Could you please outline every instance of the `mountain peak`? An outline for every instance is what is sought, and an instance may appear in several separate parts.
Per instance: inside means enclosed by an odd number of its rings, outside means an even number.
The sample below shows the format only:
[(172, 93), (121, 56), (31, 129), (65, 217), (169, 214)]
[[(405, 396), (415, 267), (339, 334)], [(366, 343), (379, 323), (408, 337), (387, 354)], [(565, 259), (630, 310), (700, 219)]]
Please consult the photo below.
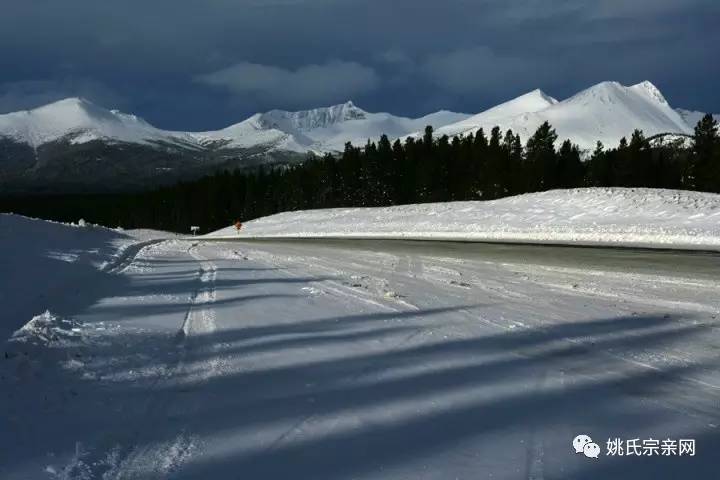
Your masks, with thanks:
[(93, 120), (103, 120), (108, 121), (113, 119), (120, 112), (111, 111), (99, 106), (84, 98), (80, 97), (68, 97), (43, 106), (38, 107), (27, 112), (30, 116), (49, 119), (55, 119), (59, 122), (65, 122), (69, 125), (80, 122), (80, 123), (93, 122)]
[(485, 114), (492, 112), (503, 112), (503, 115), (521, 113), (533, 112), (541, 110), (558, 103), (558, 100), (548, 95), (540, 89), (536, 89), (515, 98), (483, 112)]
[(558, 100), (545, 93), (544, 91), (538, 88), (518, 98), (529, 97), (533, 97), (541, 99), (550, 104), (554, 104), (558, 103)]
[(622, 103), (622, 99), (628, 92), (631, 89), (622, 85), (616, 81), (603, 81), (579, 92), (564, 102), (564, 103), (588, 105), (597, 103), (602, 104), (611, 104)]
[(67, 97), (67, 98), (59, 100), (53, 103), (62, 104), (91, 104), (93, 103), (83, 97)]
[(162, 136), (162, 133), (140, 118), (133, 115), (124, 114), (118, 111), (111, 111), (96, 105), (83, 97), (69, 97), (29, 110), (0, 115), (0, 136), (10, 137), (36, 147), (45, 143), (65, 138), (74, 143), (82, 143), (101, 138), (127, 142), (142, 143), (147, 139)]
[(258, 120), (261, 125), (267, 128), (274, 128), (288, 132), (294, 130), (305, 131), (320, 128), (325, 128), (337, 124), (353, 120), (358, 120), (366, 118), (367, 112), (355, 106), (351, 100), (347, 102), (327, 107), (323, 107), (307, 110), (291, 112), (282, 110), (273, 110), (259, 115)]
[(599, 101), (603, 103), (615, 103), (622, 102), (622, 98), (639, 94), (645, 98), (663, 105), (668, 105), (668, 103), (660, 91), (654, 84), (649, 81), (644, 81), (628, 87), (616, 81), (604, 81), (590, 87), (580, 92), (567, 100), (578, 102)]
[(72, 109), (84, 109), (92, 106), (92, 103), (81, 97), (69, 97), (27, 110), (28, 113), (37, 112)]
[(652, 82), (646, 80), (630, 87), (630, 88), (634, 90), (644, 92), (652, 98), (663, 104), (668, 104), (668, 102), (660, 91)]

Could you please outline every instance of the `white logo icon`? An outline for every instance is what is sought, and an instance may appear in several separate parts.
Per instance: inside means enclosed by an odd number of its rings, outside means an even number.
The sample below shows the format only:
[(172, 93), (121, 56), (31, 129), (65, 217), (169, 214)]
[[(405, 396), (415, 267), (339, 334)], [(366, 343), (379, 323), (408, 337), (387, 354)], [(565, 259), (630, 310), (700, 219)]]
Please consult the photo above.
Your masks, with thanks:
[(589, 458), (598, 458), (601, 450), (599, 445), (592, 440), (588, 435), (581, 434), (575, 437), (572, 443), (576, 454), (583, 454)]
[(601, 450), (599, 445), (595, 443), (591, 442), (592, 443), (587, 443), (584, 447), (583, 452), (586, 457), (591, 458), (598, 458)]
[(588, 435), (580, 434), (582, 435), (577, 435), (574, 439), (572, 443), (576, 454), (580, 453), (584, 453), (584, 447), (588, 444), (592, 443), (592, 439)]

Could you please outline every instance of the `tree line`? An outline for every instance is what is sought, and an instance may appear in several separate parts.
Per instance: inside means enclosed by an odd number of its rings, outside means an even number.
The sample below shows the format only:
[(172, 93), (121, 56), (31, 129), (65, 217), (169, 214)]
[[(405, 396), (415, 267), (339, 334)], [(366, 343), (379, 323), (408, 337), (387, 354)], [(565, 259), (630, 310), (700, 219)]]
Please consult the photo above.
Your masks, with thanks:
[(432, 127), (427, 127), (422, 137), (392, 142), (384, 135), (376, 142), (369, 141), (363, 148), (347, 143), (342, 154), (309, 157), (300, 164), (269, 169), (224, 171), (193, 181), (141, 193), (17, 197), (0, 199), (1, 210), (60, 221), (77, 221), (80, 217), (90, 222), (127, 228), (153, 228), (186, 233), (191, 225), (198, 225), (205, 232), (227, 226), (237, 219), (243, 221), (283, 211), (338, 207), (368, 207), (430, 202), (469, 200), (488, 200), (524, 193), (571, 187), (655, 187), (720, 192), (720, 139), (717, 122), (707, 114), (697, 125), (688, 147), (685, 137), (659, 143), (651, 142), (637, 129), (629, 140), (623, 138), (617, 147), (606, 149), (600, 142), (588, 157), (567, 139), (557, 147), (558, 135), (549, 123), (543, 123), (524, 145), (519, 135), (496, 127), (486, 134), (483, 130), (459, 137), (435, 137)]

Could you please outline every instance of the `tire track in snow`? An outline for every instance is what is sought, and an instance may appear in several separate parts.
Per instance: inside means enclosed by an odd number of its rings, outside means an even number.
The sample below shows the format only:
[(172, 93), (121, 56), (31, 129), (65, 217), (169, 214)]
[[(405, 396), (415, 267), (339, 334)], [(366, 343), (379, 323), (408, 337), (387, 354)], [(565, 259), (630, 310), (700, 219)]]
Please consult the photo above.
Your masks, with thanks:
[(188, 348), (193, 348), (192, 337), (206, 337), (205, 348), (209, 349), (212, 355), (206, 355), (207, 360), (202, 361), (202, 365), (196, 364), (192, 367), (196, 374), (190, 371), (188, 376), (192, 383), (205, 382), (219, 373), (226, 363), (221, 357), (221, 346), (209, 341), (211, 336), (216, 330), (216, 313), (213, 305), (217, 298), (216, 282), (217, 278), (217, 265), (198, 252), (197, 245), (193, 245), (187, 252), (201, 264), (199, 275), (200, 287), (196, 292), (180, 331), (181, 343), (185, 349), (183, 353), (187, 354)]
[[(177, 347), (181, 349), (177, 362), (168, 371), (164, 378), (159, 378), (153, 388), (154, 391), (163, 382), (171, 382), (183, 377), (192, 384), (205, 381), (213, 376), (221, 365), (219, 359), (212, 357), (197, 369), (199, 376), (192, 373), (196, 368), (188, 364), (188, 357), (193, 347), (193, 337), (212, 334), (215, 330), (215, 312), (212, 306), (217, 296), (215, 285), (217, 277), (217, 266), (197, 251), (197, 244), (193, 244), (186, 252), (200, 264), (198, 275), (199, 286), (193, 294), (182, 324), (176, 338)], [(168, 441), (140, 444), (142, 437), (142, 431), (138, 430), (128, 452), (115, 468), (112, 476), (103, 476), (103, 480), (163, 479), (183, 465), (199, 448), (199, 441), (197, 436), (180, 431)], [(159, 395), (152, 395), (153, 400), (146, 410), (148, 419), (162, 418), (170, 409), (177, 397), (175, 389), (166, 389)]]
[[(536, 424), (532, 424), (530, 428), (528, 445), (526, 447), (526, 471), (528, 480), (544, 480), (544, 444), (543, 439)], [(542, 374), (537, 381), (534, 389), (542, 395), (549, 391), (548, 371), (544, 370)]]
[(116, 274), (121, 273), (125, 270), (132, 264), (143, 249), (150, 246), (168, 241), (164, 239), (156, 239), (133, 244), (127, 247), (112, 260), (103, 266), (101, 270), (107, 273)]
[(217, 275), (217, 269), (215, 265), (199, 254), (194, 246), (187, 250), (189, 254), (201, 265), (198, 274), (200, 285), (191, 298), (191, 302), (181, 327), (178, 333), (178, 343), (184, 346), (189, 336), (194, 333), (197, 334), (208, 333), (215, 330), (215, 315), (213, 310), (204, 305), (213, 303), (216, 299), (215, 283)]
[[(188, 308), (175, 340), (175, 346), (180, 349), (174, 363), (169, 365), (164, 374), (156, 379), (148, 391), (149, 400), (140, 419), (134, 423), (140, 426), (103, 446), (85, 446), (82, 442), (78, 442), (80, 454), (76, 454), (67, 465), (51, 474), (54, 478), (78, 480), (92, 479), (115, 480), (133, 480), (166, 479), (192, 457), (200, 448), (199, 437), (183, 429), (171, 434), (164, 440), (146, 439), (144, 431), (154, 435), (158, 432), (151, 426), (159, 421), (158, 430), (165, 428), (167, 413), (178, 399), (178, 380), (195, 385), (208, 380), (218, 372), (224, 362), (212, 355), (200, 365), (189, 363), (192, 350), (203, 347), (192, 344), (194, 337), (212, 334), (216, 329), (214, 303), (217, 296), (216, 288), (217, 266), (198, 252), (195, 243), (187, 250), (188, 254), (200, 264), (197, 276), (198, 286), (191, 296)], [(113, 273), (119, 273), (128, 268), (143, 248), (160, 242), (154, 241), (136, 247), (107, 271)], [(206, 348), (217, 349), (216, 344)]]

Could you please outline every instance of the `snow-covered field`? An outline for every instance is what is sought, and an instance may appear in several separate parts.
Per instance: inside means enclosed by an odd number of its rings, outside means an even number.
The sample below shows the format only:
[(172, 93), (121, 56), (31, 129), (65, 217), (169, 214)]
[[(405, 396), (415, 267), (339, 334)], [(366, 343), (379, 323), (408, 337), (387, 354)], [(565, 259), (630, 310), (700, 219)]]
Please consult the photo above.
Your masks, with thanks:
[(481, 241), (567, 244), (720, 250), (720, 195), (695, 192), (654, 189), (591, 188), (587, 189), (560, 190), (524, 195), (488, 202), (458, 202), (412, 205), (382, 208), (350, 208), (288, 212), (247, 222), (240, 233), (230, 227), (211, 233), (207, 237), (247, 238), (260, 237), (365, 238)]
[[(720, 258), (715, 254), (425, 242), (345, 241), (207, 242), (166, 239), (159, 232), (120, 232), (101, 228), (70, 226), (5, 215), (0, 217), (0, 298), (0, 477), (4, 479), (412, 479), (629, 479), (714, 478), (720, 439), (720, 373), (717, 354), (720, 341)], [(694, 439), (695, 456), (606, 456), (607, 439)], [(578, 434), (588, 434), (603, 448), (599, 459), (574, 454), (572, 440)]]

